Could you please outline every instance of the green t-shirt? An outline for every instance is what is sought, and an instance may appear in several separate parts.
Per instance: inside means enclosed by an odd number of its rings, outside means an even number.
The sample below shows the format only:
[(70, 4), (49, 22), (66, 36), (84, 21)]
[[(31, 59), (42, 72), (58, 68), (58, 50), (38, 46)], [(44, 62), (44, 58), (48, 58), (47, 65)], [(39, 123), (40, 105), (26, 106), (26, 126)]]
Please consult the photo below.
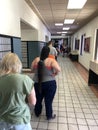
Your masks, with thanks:
[(10, 74), (0, 77), (0, 120), (2, 120), (6, 122), (8, 122), (12, 124), (24, 124), (29, 123), (31, 118), (29, 106), (26, 104), (25, 100), (26, 98), (30, 93), (33, 87), (34, 82), (33, 82), (31, 78), (29, 78), (29, 76), (21, 74)]

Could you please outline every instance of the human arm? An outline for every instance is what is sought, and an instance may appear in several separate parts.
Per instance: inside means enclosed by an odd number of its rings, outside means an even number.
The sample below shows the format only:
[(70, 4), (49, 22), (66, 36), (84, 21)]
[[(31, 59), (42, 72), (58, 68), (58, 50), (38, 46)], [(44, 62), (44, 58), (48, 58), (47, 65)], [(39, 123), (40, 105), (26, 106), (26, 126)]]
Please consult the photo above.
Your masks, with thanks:
[(29, 76), (25, 75), (24, 76), (24, 80), (23, 87), (23, 91), (26, 96), (26, 100), (25, 98), (26, 103), (28, 103), (30, 105), (35, 105), (36, 103), (36, 96), (34, 86), (34, 82)]
[(32, 89), (30, 94), (28, 96), (28, 101), (29, 105), (35, 105), (36, 103), (36, 97), (34, 87), (32, 88), (34, 89)]
[(54, 71), (54, 75), (57, 75), (61, 70), (61, 68), (56, 60), (53, 59), (52, 62), (52, 64), (51, 64)]
[(34, 69), (35, 59), (34, 59), (31, 65), (31, 72), (35, 73), (34, 72)]
[(57, 52), (58, 53), (55, 47), (54, 50), (55, 56), (57, 56)]
[(34, 59), (31, 65), (31, 71), (34, 73), (38, 63), (39, 59), (39, 57), (38, 57)]

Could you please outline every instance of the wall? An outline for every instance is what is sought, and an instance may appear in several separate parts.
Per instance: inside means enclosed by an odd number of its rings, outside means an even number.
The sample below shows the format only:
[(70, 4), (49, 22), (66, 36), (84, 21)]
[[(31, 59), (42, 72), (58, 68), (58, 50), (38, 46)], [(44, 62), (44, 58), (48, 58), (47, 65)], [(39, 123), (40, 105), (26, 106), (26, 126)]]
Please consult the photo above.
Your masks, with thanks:
[(28, 65), (30, 69), (31, 65), (31, 64), (34, 59), (40, 55), (40, 52), (42, 48), (45, 44), (44, 42), (32, 41), (28, 41), (27, 44), (28, 48), (27, 46), (28, 58)]
[(61, 38), (62, 39), (63, 38), (67, 38), (69, 36), (60, 36), (54, 35), (56, 36), (51, 36), (52, 39), (57, 39)]
[[(91, 21), (76, 33), (72, 36), (72, 39), (73, 49), (75, 45), (75, 41), (74, 43), (75, 39), (74, 41), (75, 38), (80, 39), (81, 39), (81, 35), (85, 34), (86, 36), (84, 37), (91, 37), (90, 46), (90, 52), (88, 53), (83, 50), (83, 54), (84, 55), (79, 55), (79, 62), (88, 70), (89, 70), (90, 59), (91, 61), (94, 57), (95, 45), (95, 34), (96, 30), (98, 27), (98, 17), (97, 17)], [(79, 49), (79, 54), (80, 54), (80, 47)], [(81, 44), (81, 41), (80, 42)]]
[(26, 3), (24, 0), (4, 0), (0, 1), (0, 34), (8, 35), (17, 37), (21, 37), (21, 31), (20, 24), (20, 20), (22, 20), (28, 23), (38, 31), (38, 39), (36, 40), (41, 41), (45, 41), (45, 36), (48, 36), (50, 40), (51, 35), (50, 34), (50, 33), (44, 25), (31, 9)]
[(22, 61), (21, 50), (21, 39), (19, 38), (14, 38), (13, 36), (12, 41), (12, 48), (13, 52), (17, 54)]
[(23, 29), (21, 31), (21, 40), (24, 41), (37, 41), (38, 39), (38, 31), (37, 30)]

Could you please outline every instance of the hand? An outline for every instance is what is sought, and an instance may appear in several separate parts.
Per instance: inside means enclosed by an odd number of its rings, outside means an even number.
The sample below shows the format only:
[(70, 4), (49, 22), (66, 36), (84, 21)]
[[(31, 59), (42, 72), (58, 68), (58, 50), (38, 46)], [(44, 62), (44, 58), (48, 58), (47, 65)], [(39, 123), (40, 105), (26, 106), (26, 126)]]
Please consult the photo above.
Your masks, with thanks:
[(55, 72), (54, 71), (53, 76), (55, 76), (59, 73), (57, 72)]

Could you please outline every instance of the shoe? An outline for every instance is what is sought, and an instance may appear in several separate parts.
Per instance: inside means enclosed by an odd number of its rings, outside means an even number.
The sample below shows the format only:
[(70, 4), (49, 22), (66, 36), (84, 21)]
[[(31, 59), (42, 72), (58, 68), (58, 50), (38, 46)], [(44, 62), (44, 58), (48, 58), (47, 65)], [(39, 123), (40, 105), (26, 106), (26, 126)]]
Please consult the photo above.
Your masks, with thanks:
[(56, 114), (53, 114), (52, 117), (48, 117), (47, 120), (55, 119), (56, 118)]

